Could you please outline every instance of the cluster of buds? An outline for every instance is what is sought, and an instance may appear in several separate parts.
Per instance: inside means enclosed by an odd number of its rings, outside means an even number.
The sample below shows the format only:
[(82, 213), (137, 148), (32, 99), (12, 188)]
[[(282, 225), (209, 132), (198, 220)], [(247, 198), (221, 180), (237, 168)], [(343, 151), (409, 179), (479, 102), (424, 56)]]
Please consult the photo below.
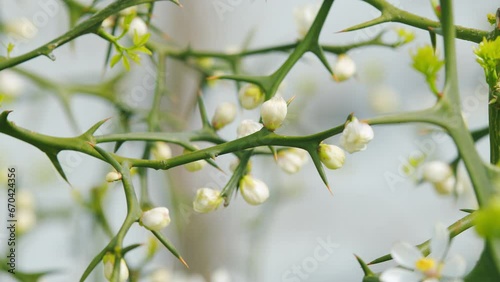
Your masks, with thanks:
[(449, 164), (441, 161), (432, 161), (427, 163), (423, 167), (423, 179), (433, 185), (437, 193), (443, 195), (448, 195), (454, 191), (456, 187), (458, 192), (460, 192), (462, 186), (457, 182), (452, 169)]
[[(119, 20), (120, 25), (123, 29), (127, 30), (127, 34), (132, 37), (136, 34), (141, 37), (148, 33), (148, 27), (142, 18), (136, 16), (138, 11), (137, 6), (133, 6), (128, 8), (124, 9), (119, 13), (120, 17), (120, 22)], [(116, 23), (115, 16), (110, 16), (103, 21), (101, 25), (104, 28), (112, 28)], [(127, 17), (133, 17), (133, 19), (127, 24), (124, 19)]]

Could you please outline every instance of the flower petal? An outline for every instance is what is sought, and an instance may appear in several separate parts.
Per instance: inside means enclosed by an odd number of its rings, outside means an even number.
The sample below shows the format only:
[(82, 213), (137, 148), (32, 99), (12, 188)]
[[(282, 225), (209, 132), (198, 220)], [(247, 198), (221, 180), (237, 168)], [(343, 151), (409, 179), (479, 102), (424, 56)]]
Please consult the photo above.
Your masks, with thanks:
[(414, 269), (417, 261), (423, 257), (420, 251), (414, 246), (405, 242), (401, 242), (395, 244), (391, 250), (391, 256), (398, 264), (407, 268)]
[(445, 259), (446, 253), (448, 249), (450, 236), (447, 227), (441, 223), (437, 223), (435, 227), (434, 233), (433, 236), (431, 240), (431, 244), (430, 248), (431, 252), (430, 257), (435, 259), (438, 261), (442, 261)]
[(421, 273), (419, 273), (404, 269), (400, 268), (390, 268), (382, 273), (379, 279), (383, 282), (418, 282), (423, 278)]
[(446, 260), (443, 267), (441, 271), (441, 274), (446, 277), (453, 278), (459, 278), (464, 276), (466, 271), (466, 263), (463, 257), (459, 255), (454, 255)]

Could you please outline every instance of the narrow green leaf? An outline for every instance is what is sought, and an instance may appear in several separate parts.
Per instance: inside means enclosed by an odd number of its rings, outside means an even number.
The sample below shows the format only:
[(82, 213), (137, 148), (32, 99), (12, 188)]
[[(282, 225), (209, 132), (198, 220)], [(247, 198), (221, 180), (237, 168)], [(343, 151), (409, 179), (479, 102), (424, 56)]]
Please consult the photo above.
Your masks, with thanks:
[(129, 59), (125, 56), (123, 56), (123, 60), (122, 61), (124, 68), (128, 71), (130, 71), (130, 64)]
[(112, 69), (122, 58), (122, 54), (120, 53), (121, 54), (117, 54), (113, 56), (110, 62), (110, 65)]

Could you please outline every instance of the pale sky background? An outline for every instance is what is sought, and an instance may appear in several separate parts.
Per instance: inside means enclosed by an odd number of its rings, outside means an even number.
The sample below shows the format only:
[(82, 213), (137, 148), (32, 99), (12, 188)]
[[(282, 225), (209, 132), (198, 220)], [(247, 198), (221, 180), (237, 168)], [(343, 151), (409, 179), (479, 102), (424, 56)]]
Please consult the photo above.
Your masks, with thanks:
[[(208, 215), (182, 215), (186, 228), (177, 233), (173, 223), (165, 232), (191, 265), (190, 274), (201, 274), (208, 278), (215, 269), (226, 269), (234, 282), (270, 281), (361, 281), (362, 272), (354, 258), (353, 253), (368, 261), (387, 253), (395, 242), (402, 240), (416, 244), (429, 239), (436, 221), (447, 225), (466, 215), (458, 209), (475, 207), (472, 192), (467, 190), (459, 199), (438, 196), (428, 183), (417, 187), (411, 177), (391, 187), (383, 175), (397, 173), (402, 162), (426, 143), (435, 148), (429, 158), (450, 161), (457, 152), (448, 137), (437, 142), (428, 135), (420, 135), (420, 126), (376, 126), (374, 139), (366, 151), (347, 156), (345, 167), (327, 173), (334, 196), (329, 195), (310, 161), (297, 175), (286, 175), (269, 158), (255, 157), (252, 174), (268, 183), (271, 191), (270, 202), (258, 207), (249, 206), (239, 196), (229, 207)], [(19, 188), (34, 192), (38, 214), (45, 215), (31, 232), (19, 240), (18, 268), (27, 271), (58, 270), (57, 274), (47, 277), (46, 281), (77, 281), (92, 258), (106, 242), (96, 238), (88, 215), (73, 202), (72, 189), (87, 197), (90, 187), (101, 182), (110, 167), (86, 156), (63, 153), (60, 157), (66, 168), (72, 188), (62, 181), (44, 155), (36, 149), (0, 134), (0, 167), (15, 166), (19, 172)], [(416, 30), (417, 40), (406, 47), (395, 50), (373, 46), (348, 53), (359, 67), (357, 77), (341, 84), (335, 83), (315, 58), (309, 55), (294, 68), (285, 81), (284, 98), (298, 97), (290, 107), (289, 124), (279, 132), (291, 134), (309, 134), (339, 125), (351, 111), (362, 119), (378, 115), (369, 104), (370, 79), (375, 71), (381, 78), (380, 83), (392, 88), (400, 95), (402, 111), (429, 107), (434, 101), (421, 76), (410, 68), (410, 51), (429, 42), (428, 33)], [(256, 32), (249, 48), (262, 47), (293, 42), (297, 37), (293, 16), (294, 8), (313, 1), (263, 1), (195, 0), (183, 2), (182, 10), (169, 3), (157, 3), (154, 20), (173, 39), (181, 45), (191, 44), (193, 49), (216, 50), (238, 47), (252, 30)], [(13, 109), (10, 119), (21, 126), (41, 133), (58, 136), (73, 136), (105, 117), (118, 117), (111, 106), (96, 99), (79, 96), (72, 101), (72, 107), (81, 131), (75, 133), (67, 121), (59, 101), (52, 94), (27, 84), (26, 90), (17, 102), (5, 105), (2, 110)], [(101, 81), (106, 43), (96, 36), (88, 35), (55, 51), (56, 62), (40, 57), (22, 66), (58, 81), (76, 81), (94, 83)], [(461, 95), (472, 96), (464, 109), (471, 129), (482, 127), (487, 123), (486, 90), (482, 71), (475, 62), (471, 43), (457, 41)], [(377, 16), (375, 10), (361, 1), (337, 0), (322, 31), (321, 42), (340, 45), (377, 33), (380, 27), (341, 35), (335, 32)], [(461, 1), (455, 1), (457, 24), (489, 30), (485, 15), (497, 9), (492, 1)], [(59, 5), (54, 14), (48, 16), (35, 38), (28, 42), (18, 44), (15, 54), (22, 54), (66, 31), (68, 18), (64, 7)], [(197, 188), (226, 178), (210, 168), (192, 175), (180, 168), (173, 171), (175, 189), (186, 192), (188, 205)], [(0, 18), (7, 21), (20, 17), (32, 19), (48, 11), (43, 9), (44, 3), (60, 3), (54, 0), (16, 1), (0, 0)], [(193, 73), (175, 63), (168, 63), (168, 87), (181, 96), (192, 95), (195, 81), (190, 77)], [(451, 252), (465, 255), (470, 270), (480, 253), (482, 244), (471, 230), (453, 241)], [(267, 74), (275, 70), (286, 57), (282, 54), (251, 57), (245, 61), (244, 69), (250, 73)], [(217, 104), (223, 101), (237, 101), (233, 84), (221, 82), (205, 92), (208, 114), (212, 114)], [(107, 214), (116, 230), (125, 214), (124, 198), (120, 186), (114, 185), (108, 198)], [(169, 206), (168, 182), (162, 172), (150, 171), (155, 204)], [(165, 250), (161, 249), (152, 266), (168, 268), (179, 275), (186, 270)], [(421, 15), (434, 18), (428, 1), (400, 1), (400, 7)], [(133, 67), (133, 77), (123, 88), (123, 97), (130, 97), (132, 89), (147, 73), (146, 64)], [(237, 123), (243, 119), (257, 117), (258, 111), (240, 113), (235, 123), (220, 132), (225, 138), (234, 140)], [(314, 258), (314, 251), (325, 242), (332, 242), (333, 250), (325, 260)], [(135, 227), (127, 238), (127, 243), (144, 242), (147, 232)], [(301, 278), (290, 273), (295, 267), (310, 264), (312, 259), (318, 263)], [(182, 113), (190, 119), (190, 129), (200, 125), (196, 110)], [(126, 146), (122, 154), (137, 155), (142, 148), (138, 142)], [(231, 11), (220, 14), (214, 7), (222, 2), (230, 6)], [(127, 256), (132, 265), (144, 251), (138, 249)], [(225, 171), (233, 157), (221, 157), (218, 162)], [(479, 149), (487, 161), (488, 142), (479, 142)], [(91, 281), (103, 281), (102, 268), (97, 268)], [(0, 251), (5, 252), (5, 231), (0, 231)], [(254, 228), (256, 217), (265, 222), (261, 229)], [(393, 264), (388, 263), (372, 268), (381, 271)], [(67, 211), (66, 216), (53, 216), (57, 211)], [(253, 251), (255, 255), (252, 268), (248, 259)], [(6, 202), (4, 192), (0, 196), (1, 208)], [(5, 223), (6, 215), (2, 207), (0, 220)], [(1, 273), (0, 281), (13, 281)], [(328, 142), (338, 145), (338, 136)], [(400, 24), (384, 24), (389, 29)], [(138, 104), (147, 107), (147, 99)]]

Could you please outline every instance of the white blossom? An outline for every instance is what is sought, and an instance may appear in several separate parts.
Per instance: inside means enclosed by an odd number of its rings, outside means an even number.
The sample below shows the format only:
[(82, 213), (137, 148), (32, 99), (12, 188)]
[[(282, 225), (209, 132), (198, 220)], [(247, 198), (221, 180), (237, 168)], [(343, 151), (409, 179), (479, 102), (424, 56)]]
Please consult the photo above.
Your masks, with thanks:
[(254, 84), (247, 84), (242, 87), (241, 88), (239, 92), (239, 101), (241, 105), (244, 109), (250, 110), (255, 108), (261, 104), (264, 100), (265, 96), (261, 88), (258, 86)]
[(18, 74), (11, 70), (2, 70), (0, 73), (0, 94), (4, 94), (15, 97), (20, 95), (24, 89), (24, 83), (20, 76)]
[(171, 221), (169, 214), (169, 210), (165, 207), (157, 207), (144, 212), (143, 212), (140, 219), (140, 223), (146, 228), (153, 231), (159, 231), (169, 225)]
[[(114, 255), (110, 253), (109, 253), (104, 256), (103, 260), (104, 266), (104, 272), (105, 278), (109, 281), (111, 281), (111, 279), (113, 271), (115, 259)], [(124, 260), (122, 258), (120, 261), (120, 270), (118, 280), (119, 282), (123, 282), (127, 281), (129, 276), (129, 272), (126, 264)]]
[(237, 129), (237, 138), (242, 138), (252, 134), (259, 131), (263, 128), (263, 124), (248, 119), (247, 120), (243, 120)]
[(382, 282), (417, 282), (424, 281), (428, 282), (432, 281), (434, 282), (443, 281), (456, 282), (461, 281), (466, 269), (465, 260), (460, 256), (447, 257), (449, 245), (450, 235), (448, 229), (443, 224), (437, 224), (430, 245), (431, 254), (426, 258), (417, 247), (405, 242), (396, 243), (391, 251), (391, 256), (400, 267), (391, 268), (383, 272), (380, 278)]
[(217, 130), (218, 130), (234, 121), (235, 118), (237, 113), (237, 108), (235, 104), (228, 102), (224, 102), (220, 104), (219, 104), (216, 109), (212, 119), (212, 125), (216, 131)]
[(268, 199), (269, 195), (269, 191), (268, 187), (264, 182), (249, 175), (245, 175), (240, 181), (239, 188), (241, 193), (243, 197), (246, 202), (252, 205), (260, 205)]
[(321, 162), (328, 168), (331, 169), (338, 169), (342, 167), (344, 163), (345, 159), (345, 154), (343, 150), (339, 147), (334, 145), (325, 144), (323, 143), (319, 145), (318, 151)]
[(356, 72), (356, 66), (354, 62), (350, 57), (345, 54), (342, 54), (338, 56), (337, 61), (333, 69), (333, 77), (336, 81), (341, 82), (346, 80), (352, 77)]
[(155, 142), (154, 145), (151, 150), (153, 155), (154, 155), (155, 159), (159, 160), (163, 160), (168, 159), (172, 157), (172, 151), (170, 147), (167, 143), (163, 142)]
[(277, 163), (280, 168), (284, 171), (291, 174), (298, 172), (302, 167), (303, 165), (307, 163), (308, 159), (308, 154), (305, 150), (298, 148), (292, 148), (288, 149), (284, 149), (278, 152), (277, 157)]
[(275, 96), (262, 104), (261, 109), (261, 115), (264, 127), (271, 131), (273, 131), (280, 127), (285, 119), (287, 114), (287, 102), (279, 95), (275, 95)]
[(107, 182), (112, 182), (117, 181), (122, 179), (122, 177), (121, 173), (114, 171), (112, 171), (107, 174), (105, 178)]
[(129, 36), (133, 37), (136, 32), (138, 36), (143, 36), (148, 33), (148, 27), (146, 23), (139, 17), (135, 17), (131, 22), (129, 27), (128, 34)]
[(197, 212), (202, 213), (206, 213), (211, 212), (217, 209), (223, 201), (223, 199), (220, 195), (220, 191), (209, 188), (199, 188), (196, 193), (195, 199), (193, 202), (193, 209)]
[(313, 23), (318, 13), (320, 8), (320, 4), (307, 4), (302, 6), (295, 8), (293, 12), (295, 21), (300, 38), (302, 38), (306, 35)]
[(367, 148), (367, 144), (373, 139), (374, 135), (373, 129), (366, 123), (359, 122), (359, 120), (354, 117), (345, 127), (340, 138), (340, 142), (343, 148), (350, 153), (352, 153), (365, 150)]

